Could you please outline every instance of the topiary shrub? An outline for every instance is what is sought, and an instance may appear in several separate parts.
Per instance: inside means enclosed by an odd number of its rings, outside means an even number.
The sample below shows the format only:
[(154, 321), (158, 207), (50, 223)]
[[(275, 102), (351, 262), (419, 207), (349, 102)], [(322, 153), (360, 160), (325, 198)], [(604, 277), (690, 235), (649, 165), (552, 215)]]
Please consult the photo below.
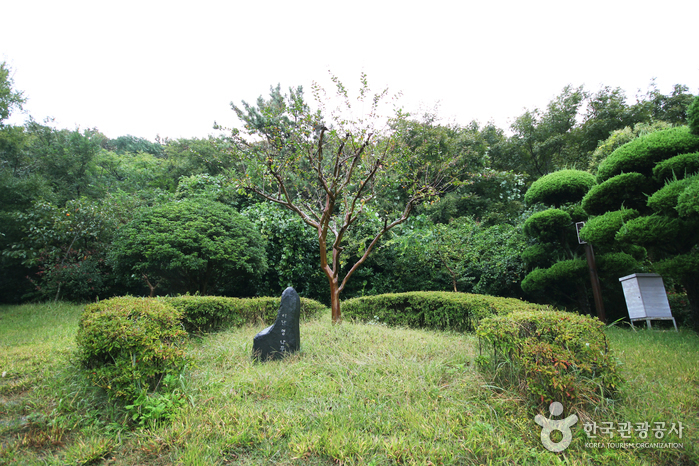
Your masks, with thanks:
[(626, 220), (627, 221), (639, 216), (639, 211), (632, 209), (624, 209), (620, 210), (607, 212), (599, 216), (590, 219), (579, 232), (582, 239), (595, 245), (611, 245), (615, 240), (615, 236)]
[(582, 201), (582, 207), (589, 215), (600, 215), (610, 211), (616, 211), (623, 207), (641, 210), (645, 210), (645, 196), (642, 194), (653, 190), (653, 185), (647, 177), (639, 173), (626, 173), (618, 175), (595, 186), (586, 194)]
[(522, 252), (522, 258), (530, 267), (537, 268), (546, 268), (552, 265), (553, 261), (550, 252), (556, 247), (549, 243), (544, 244), (535, 244), (529, 247)]
[(699, 173), (699, 152), (692, 152), (694, 153), (682, 154), (672, 157), (657, 164), (653, 170), (653, 176), (660, 182), (667, 180), (678, 179), (684, 178), (693, 174)]
[(572, 219), (570, 215), (562, 210), (558, 209), (548, 209), (544, 211), (535, 213), (526, 220), (524, 224), (523, 230), (527, 235), (535, 237), (542, 241), (547, 242), (554, 241), (558, 239), (562, 230), (568, 228), (572, 223)]
[(588, 172), (568, 169), (559, 171), (545, 175), (534, 182), (525, 194), (525, 202), (530, 205), (540, 202), (549, 205), (559, 206), (566, 203), (570, 203), (579, 202), (592, 186), (596, 185), (596, 178)]
[(540, 293), (553, 286), (559, 285), (564, 288), (580, 280), (580, 277), (585, 277), (584, 273), (587, 269), (587, 262), (582, 259), (572, 259), (568, 260), (560, 261), (547, 269), (534, 269), (525, 277), (521, 284), (522, 288), (526, 293), (535, 294)]
[(699, 136), (692, 134), (686, 125), (652, 133), (634, 140), (618, 148), (606, 159), (599, 165), (597, 179), (600, 183), (622, 173), (637, 172), (647, 176), (651, 175), (656, 164), (678, 154), (695, 152), (699, 150)]
[(699, 177), (695, 177), (692, 181), (678, 197), (676, 209), (680, 216), (691, 219), (695, 219), (699, 218)]
[(485, 317), (500, 314), (505, 314), (518, 310), (537, 310), (545, 307), (512, 298), (504, 298), (464, 293), (444, 292), (410, 292), (397, 294), (386, 294), (353, 298), (342, 303), (344, 317), (366, 322), (382, 323), (391, 326), (400, 326), (414, 328), (427, 328), (460, 331), (472, 331), (479, 320)]
[[(254, 324), (262, 321), (266, 324), (274, 323), (280, 304), (280, 298), (272, 297), (248, 298), (234, 298), (211, 296), (188, 296), (162, 298), (168, 303), (181, 312), (183, 325), (188, 332), (207, 332), (219, 330), (230, 327), (237, 327), (247, 324)], [(325, 305), (307, 298), (301, 298), (301, 319), (307, 320), (328, 309)]]
[(679, 197), (694, 180), (693, 178), (684, 178), (686, 179), (677, 180), (667, 183), (665, 186), (654, 193), (647, 199), (647, 204), (654, 212), (672, 217), (677, 217), (678, 213), (676, 209)]
[(671, 244), (676, 241), (681, 233), (681, 222), (677, 219), (659, 215), (651, 215), (634, 219), (624, 224), (622, 228), (618, 231), (615, 237), (617, 241), (636, 244), (655, 245)]
[(563, 402), (567, 407), (574, 403), (595, 405), (616, 391), (622, 379), (618, 372), (618, 363), (611, 353), (603, 330), (604, 324), (596, 319), (572, 313), (549, 311), (526, 311), (514, 312), (505, 316), (496, 316), (484, 319), (479, 324), (476, 332), (479, 338), (481, 353), (477, 360), (479, 368), (494, 379), (499, 386), (507, 385), (519, 388), (536, 404), (548, 404), (554, 401)]
[(132, 401), (145, 391), (154, 391), (166, 374), (179, 374), (187, 362), (182, 346), (187, 336), (181, 325), (182, 313), (163, 301), (155, 299), (126, 297), (119, 297), (87, 305), (80, 319), (77, 336), (78, 358), (92, 383), (106, 390), (110, 397)]

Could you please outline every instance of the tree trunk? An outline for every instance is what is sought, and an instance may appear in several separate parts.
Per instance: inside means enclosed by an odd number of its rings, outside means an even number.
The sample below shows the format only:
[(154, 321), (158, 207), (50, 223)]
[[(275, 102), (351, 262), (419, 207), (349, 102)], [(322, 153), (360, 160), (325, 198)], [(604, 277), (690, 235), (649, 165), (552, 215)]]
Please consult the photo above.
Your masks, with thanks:
[(332, 324), (340, 324), (342, 319), (341, 318), (340, 301), (339, 297), (340, 291), (337, 278), (329, 277), (330, 293), (331, 302), (331, 306)]

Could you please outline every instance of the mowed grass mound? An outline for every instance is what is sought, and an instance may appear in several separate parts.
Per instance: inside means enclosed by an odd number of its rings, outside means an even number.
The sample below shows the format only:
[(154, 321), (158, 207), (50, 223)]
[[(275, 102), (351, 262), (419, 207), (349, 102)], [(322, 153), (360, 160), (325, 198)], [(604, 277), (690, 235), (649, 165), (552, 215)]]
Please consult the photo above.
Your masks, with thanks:
[[(610, 343), (620, 360), (625, 383), (616, 400), (610, 400), (598, 410), (580, 414), (582, 419), (573, 429), (573, 443), (563, 454), (552, 454), (543, 448), (534, 415), (538, 413), (516, 390), (494, 386), (472, 367), (479, 348), (475, 335), (445, 331), (421, 330), (346, 322), (333, 326), (328, 309), (317, 319), (301, 323), (301, 351), (282, 361), (255, 363), (251, 357), (252, 338), (264, 325), (247, 325), (192, 339), (186, 350), (194, 363), (184, 377), (189, 403), (169, 422), (139, 428), (129, 423), (127, 413), (79, 378), (70, 361), (80, 308), (72, 307), (61, 337), (49, 345), (42, 336), (56, 331), (36, 317), (26, 330), (34, 337), (19, 339), (5, 315), (14, 315), (13, 322), (24, 320), (14, 307), (0, 307), (0, 342), (13, 341), (25, 350), (3, 359), (20, 373), (31, 361), (25, 357), (33, 347), (36, 357), (45, 360), (43, 372), (33, 377), (35, 385), (2, 397), (0, 416), (0, 464), (218, 465), (235, 464), (332, 465), (337, 464), (376, 465), (417, 464), (669, 465), (698, 463), (699, 340), (694, 332), (637, 331), (607, 328)], [(684, 423), (683, 449), (599, 449), (587, 447), (582, 422), (652, 422), (656, 420)], [(7, 387), (8, 377), (0, 379), (0, 387)], [(47, 306), (45, 318), (52, 312)]]

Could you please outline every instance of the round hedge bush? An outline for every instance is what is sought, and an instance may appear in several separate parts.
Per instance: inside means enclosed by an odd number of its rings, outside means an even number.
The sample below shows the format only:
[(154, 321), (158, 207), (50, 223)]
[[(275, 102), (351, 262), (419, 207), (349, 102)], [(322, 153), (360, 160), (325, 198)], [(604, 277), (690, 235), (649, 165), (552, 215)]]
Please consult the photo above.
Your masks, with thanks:
[(579, 202), (592, 186), (596, 185), (596, 180), (593, 175), (585, 171), (568, 169), (569, 170), (561, 170), (544, 176), (535, 181), (527, 191), (524, 198), (526, 203), (530, 205), (540, 202), (547, 205), (552, 205), (559, 206), (566, 203)]
[(177, 374), (185, 367), (186, 359), (182, 346), (187, 334), (181, 326), (182, 313), (163, 301), (150, 298), (119, 297), (87, 305), (80, 319), (77, 336), (78, 358), (92, 383), (106, 390), (110, 397), (131, 401), (137, 398), (142, 392), (154, 390), (166, 374)]
[(652, 183), (643, 175), (639, 173), (624, 173), (611, 178), (600, 184), (593, 187), (585, 196), (582, 201), (582, 207), (589, 215), (601, 215), (610, 211), (616, 211), (623, 207), (631, 208), (641, 210), (645, 210), (646, 199), (643, 193), (653, 191)]
[(699, 218), (699, 177), (695, 177), (682, 193), (678, 196), (678, 200), (676, 208), (680, 216), (694, 219)]
[(679, 219), (658, 215), (652, 215), (635, 218), (624, 224), (622, 228), (618, 231), (615, 237), (617, 241), (647, 246), (672, 244), (680, 237), (682, 224)]
[(616, 234), (622, 226), (624, 222), (639, 216), (639, 211), (632, 209), (622, 209), (622, 210), (606, 212), (605, 214), (590, 219), (580, 231), (582, 239), (594, 245), (608, 245), (614, 242)]
[(650, 176), (657, 163), (679, 154), (695, 152), (699, 150), (699, 136), (692, 134), (686, 125), (652, 133), (638, 138), (618, 148), (601, 163), (598, 169), (597, 179), (600, 183), (622, 173), (636, 172)]
[(536, 244), (530, 246), (522, 252), (522, 258), (529, 267), (536, 268), (545, 268), (550, 266), (552, 262), (551, 251), (555, 250), (555, 246), (549, 242), (545, 244)]
[(687, 179), (677, 180), (669, 183), (654, 193), (648, 199), (647, 204), (653, 211), (667, 216), (676, 217), (677, 213), (676, 207), (677, 207), (679, 197), (691, 183), (693, 179)]
[(568, 227), (572, 224), (572, 218), (568, 213), (558, 209), (549, 209), (544, 211), (535, 213), (526, 220), (524, 224), (524, 232), (529, 236), (535, 237), (545, 242), (555, 241), (560, 236), (560, 231)]
[(588, 268), (586, 260), (580, 259), (572, 259), (558, 262), (548, 269), (535, 269), (528, 274), (524, 279), (521, 284), (522, 289), (528, 293), (535, 294), (543, 291), (550, 287), (554, 286), (558, 283), (573, 283), (581, 277), (583, 277)]
[(693, 152), (695, 153), (681, 154), (673, 157), (657, 164), (653, 170), (653, 176), (659, 181), (678, 179), (684, 178), (693, 174), (699, 173), (699, 152)]

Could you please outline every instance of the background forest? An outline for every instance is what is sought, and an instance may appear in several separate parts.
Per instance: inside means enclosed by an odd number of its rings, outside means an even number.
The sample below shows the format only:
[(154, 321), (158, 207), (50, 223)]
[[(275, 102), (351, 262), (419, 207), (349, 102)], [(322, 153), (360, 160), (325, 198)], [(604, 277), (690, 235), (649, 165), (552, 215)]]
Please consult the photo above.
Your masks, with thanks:
[[(303, 296), (329, 303), (328, 280), (321, 270), (317, 233), (297, 215), (240, 187), (241, 163), (246, 153), (235, 132), (221, 130), (208, 138), (147, 140), (129, 135), (109, 139), (96, 128), (63, 129), (30, 118), (21, 126), (6, 124), (10, 114), (21, 109), (26, 96), (14, 89), (9, 68), (3, 63), (0, 71), (0, 302), (13, 303), (36, 300), (92, 301), (120, 295), (210, 294), (228, 296), (277, 296), (290, 284)], [(584, 253), (577, 248), (574, 223), (608, 211), (588, 209), (581, 197), (597, 182), (592, 182), (578, 198), (552, 200), (524, 194), (537, 180), (565, 169), (588, 172), (591, 180), (598, 176), (598, 168), (620, 146), (658, 131), (685, 126), (694, 97), (686, 86), (677, 84), (670, 94), (662, 94), (652, 83), (647, 93), (630, 98), (619, 88), (603, 87), (595, 91), (568, 85), (544, 108), (528, 110), (515, 117), (508, 129), (474, 121), (466, 125), (444, 122), (434, 113), (405, 116), (395, 132), (396, 143), (419, 163), (441, 158), (453, 161), (455, 181), (414, 208), (408, 220), (385, 233), (346, 285), (342, 297), (422, 290), (446, 290), (520, 298), (595, 314), (585, 266), (544, 274), (559, 262), (584, 260)], [(618, 277), (631, 273), (656, 270), (653, 250), (636, 241), (634, 250), (600, 249), (600, 253), (618, 254), (598, 264), (608, 318), (615, 320), (627, 314)], [(381, 224), (382, 212), (400, 211), (408, 193), (398, 183), (376, 188), (376, 208), (364, 212), (358, 227), (343, 238), (344, 264), (353, 264), (364, 254), (372, 229)], [(245, 123), (266, 129), (265, 110), (290, 99), (278, 86), (255, 104), (234, 109)], [(537, 229), (535, 219), (553, 205), (569, 217), (542, 232), (560, 231), (551, 239)], [(664, 273), (676, 315), (685, 312), (683, 281)], [(534, 269), (539, 271), (522, 285)]]

